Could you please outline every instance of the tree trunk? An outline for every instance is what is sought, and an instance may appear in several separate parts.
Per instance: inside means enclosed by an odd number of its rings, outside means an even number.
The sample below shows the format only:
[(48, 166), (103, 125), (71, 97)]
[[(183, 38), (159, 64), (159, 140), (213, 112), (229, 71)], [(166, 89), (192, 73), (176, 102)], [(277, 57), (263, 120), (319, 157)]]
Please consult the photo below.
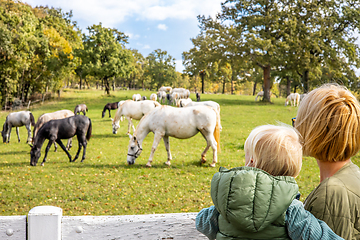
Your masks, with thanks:
[(309, 76), (309, 70), (305, 70), (303, 75), (303, 79), (304, 93), (308, 93), (309, 89), (309, 84), (308, 80)]
[(236, 76), (236, 72), (234, 71), (232, 72), (231, 85), (231, 95), (235, 94), (234, 93), (234, 83)]
[(225, 94), (226, 81), (226, 77), (224, 77), (223, 84), (223, 89), (222, 94)]
[(264, 67), (263, 66), (264, 78), (264, 94), (263, 101), (268, 102), (270, 102), (270, 96), (271, 82), (270, 73), (271, 67), (272, 66), (268, 65)]
[(107, 95), (110, 95), (110, 87), (108, 79), (108, 77), (104, 77), (103, 82), (104, 88), (105, 86), (105, 91)]
[(289, 94), (290, 96), (291, 90), (291, 81), (289, 77), (290, 76), (287, 76), (285, 77), (286, 81), (286, 85), (287, 83), (286, 88), (286, 98)]
[(256, 95), (256, 91), (257, 83), (255, 80), (253, 87), (253, 96)]
[(204, 75), (206, 74), (202, 73), (200, 74), (201, 78), (202, 90), (202, 94), (204, 94)]
[(82, 88), (82, 77), (80, 75), (80, 91)]

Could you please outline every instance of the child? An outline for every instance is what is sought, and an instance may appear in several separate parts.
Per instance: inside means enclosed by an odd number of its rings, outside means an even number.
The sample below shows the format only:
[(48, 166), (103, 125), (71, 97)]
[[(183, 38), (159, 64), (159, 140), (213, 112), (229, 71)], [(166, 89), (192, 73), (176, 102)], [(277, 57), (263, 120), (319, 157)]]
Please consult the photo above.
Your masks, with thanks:
[(246, 166), (230, 169), (221, 168), (214, 176), (211, 183), (211, 196), (215, 206), (200, 210), (196, 218), (196, 228), (210, 239), (290, 239), (336, 239), (341, 239), (322, 221), (317, 219), (310, 213), (305, 210), (302, 203), (298, 199), (298, 186), (294, 178), (300, 173), (302, 162), (302, 148), (300, 143), (299, 136), (293, 128), (285, 126), (264, 125), (256, 128), (251, 132), (245, 143), (245, 160)]

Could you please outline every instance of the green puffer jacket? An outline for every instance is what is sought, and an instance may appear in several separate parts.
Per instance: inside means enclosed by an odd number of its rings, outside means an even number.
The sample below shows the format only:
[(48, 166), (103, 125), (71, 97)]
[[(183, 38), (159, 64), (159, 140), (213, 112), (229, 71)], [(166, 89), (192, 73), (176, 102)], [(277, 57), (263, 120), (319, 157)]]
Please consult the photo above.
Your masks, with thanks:
[(228, 239), (289, 239), (285, 224), (285, 215), (287, 209), (298, 193), (298, 185), (293, 177), (283, 176), (273, 176), (259, 169), (250, 167), (241, 167), (228, 170), (224, 168), (220, 168), (219, 172), (214, 175), (211, 184), (211, 196), (215, 206), (220, 214), (218, 219), (219, 227), (219, 231), (216, 237), (217, 240)]

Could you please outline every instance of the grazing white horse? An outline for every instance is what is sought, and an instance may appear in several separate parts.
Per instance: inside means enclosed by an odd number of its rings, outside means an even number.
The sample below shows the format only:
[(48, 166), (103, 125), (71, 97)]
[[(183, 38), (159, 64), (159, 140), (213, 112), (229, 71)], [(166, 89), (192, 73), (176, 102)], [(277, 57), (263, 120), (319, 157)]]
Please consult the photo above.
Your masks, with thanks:
[[(196, 102), (192, 101), (185, 106), (185, 107), (189, 107), (203, 105), (210, 107), (218, 111), (220, 115), (220, 105), (216, 102), (212, 101), (208, 101)], [(220, 122), (220, 132), (222, 129), (221, 123)]]
[(167, 86), (164, 86), (160, 87), (159, 91), (165, 91), (166, 93), (169, 92), (169, 94), (172, 90), (172, 87)]
[(132, 100), (135, 101), (141, 101), (142, 99), (140, 94), (135, 94), (132, 96)]
[(167, 93), (164, 91), (160, 91), (159, 90), (158, 95), (159, 102), (163, 104), (165, 102), (166, 102)]
[(153, 93), (150, 95), (150, 100), (155, 101), (157, 101), (157, 94)]
[(299, 104), (300, 99), (300, 95), (297, 93), (292, 93), (288, 95), (285, 102), (285, 106), (287, 106), (290, 100), (291, 107), (292, 106), (298, 106)]
[(18, 142), (20, 142), (19, 127), (24, 126), (25, 126), (28, 132), (28, 135), (27, 142), (31, 142), (32, 141), (31, 132), (31, 125), (35, 126), (35, 120), (33, 114), (29, 111), (19, 111), (21, 112), (17, 112), (9, 113), (3, 125), (3, 129), (1, 133), (3, 138), (3, 142), (8, 144), (10, 140), (11, 130), (13, 126), (14, 128), (15, 126), (18, 139)]
[(177, 107), (184, 107), (191, 102), (192, 102), (192, 99), (191, 98), (187, 98), (185, 99), (179, 99), (176, 104)]
[(127, 100), (118, 108), (114, 119), (112, 119), (112, 123), (113, 133), (116, 134), (118, 129), (120, 128), (120, 119), (123, 115), (128, 121), (128, 130), (127, 134), (130, 134), (130, 128), (132, 127), (134, 132), (135, 132), (135, 128), (133, 122), (132, 124), (132, 119), (139, 120), (146, 114), (155, 108), (161, 106), (161, 104), (155, 101), (150, 100), (146, 100), (137, 102), (138, 101)]
[(217, 161), (217, 153), (220, 148), (220, 116), (219, 112), (212, 108), (205, 106), (197, 106), (185, 108), (177, 108), (169, 106), (163, 106), (159, 108), (156, 108), (141, 119), (133, 136), (130, 135), (130, 140), (128, 148), (127, 161), (129, 165), (134, 164), (137, 157), (141, 154), (143, 141), (150, 131), (154, 133), (154, 139), (149, 159), (146, 165), (147, 167), (151, 167), (151, 163), (153, 160), (154, 153), (162, 137), (163, 138), (167, 152), (168, 158), (166, 165), (170, 166), (172, 158), (170, 150), (169, 137), (174, 137), (180, 139), (187, 139), (193, 137), (200, 131), (207, 142), (207, 146), (201, 155), (201, 162), (204, 163), (206, 162), (205, 156), (210, 146), (213, 150), (213, 160), (210, 166), (214, 168)]
[[(255, 101), (257, 101), (258, 97), (264, 97), (264, 91), (260, 91), (259, 93), (258, 91), (257, 97), (256, 95)], [(272, 93), (270, 90), (270, 98), (272, 94)]]

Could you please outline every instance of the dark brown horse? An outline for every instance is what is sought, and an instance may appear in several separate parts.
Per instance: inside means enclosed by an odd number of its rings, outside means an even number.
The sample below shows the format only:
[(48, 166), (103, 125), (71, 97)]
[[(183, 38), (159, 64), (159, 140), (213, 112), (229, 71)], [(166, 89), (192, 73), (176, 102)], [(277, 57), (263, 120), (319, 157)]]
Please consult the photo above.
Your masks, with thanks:
[[(85, 159), (87, 140), (89, 140), (91, 136), (92, 128), (91, 120), (87, 117), (82, 115), (77, 115), (63, 119), (51, 120), (45, 123), (39, 130), (37, 134), (34, 139), (34, 144), (31, 149), (30, 153), (31, 157), (30, 165), (35, 167), (41, 155), (41, 148), (45, 140), (48, 139), (49, 141), (45, 151), (45, 155), (43, 161), (41, 165), (44, 165), (47, 155), (52, 143), (56, 142), (65, 152), (69, 158), (70, 162), (74, 162), (78, 157), (82, 146), (84, 148), (81, 163)], [(75, 135), (77, 136), (79, 147), (75, 157), (72, 161), (71, 156), (62, 143), (61, 139), (68, 139), (74, 137)]]
[(85, 116), (87, 111), (88, 113), (88, 109), (86, 105), (84, 104), (80, 104), (76, 106), (74, 110), (74, 113), (75, 115), (79, 113), (80, 115), (81, 111)]
[(113, 102), (115, 103), (107, 103), (104, 108), (102, 112), (102, 118), (104, 118), (106, 110), (110, 111), (109, 112), (109, 117), (111, 117), (110, 109), (111, 110), (113, 110), (118, 108), (118, 102)]

